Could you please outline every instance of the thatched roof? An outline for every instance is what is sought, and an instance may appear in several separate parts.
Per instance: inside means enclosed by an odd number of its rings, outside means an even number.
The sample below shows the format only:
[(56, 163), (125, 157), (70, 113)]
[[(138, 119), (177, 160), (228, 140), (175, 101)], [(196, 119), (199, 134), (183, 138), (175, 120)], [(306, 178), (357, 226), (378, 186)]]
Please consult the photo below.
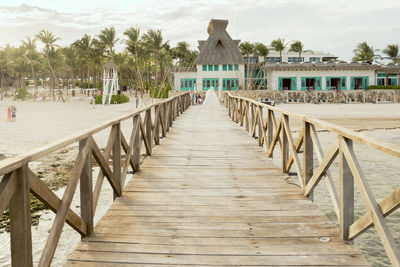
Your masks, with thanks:
[(226, 30), (228, 24), (228, 20), (220, 20), (212, 19), (209, 24), (208, 29), (209, 36), (207, 41), (199, 41), (200, 52), (197, 58), (195, 63), (198, 64), (244, 64), (244, 59), (238, 48), (239, 40), (233, 40), (229, 35)]
[(312, 63), (308, 62), (300, 63), (288, 63), (284, 62), (280, 63), (268, 63), (263, 66), (263, 69), (270, 71), (289, 71), (326, 70), (371, 70), (387, 72), (400, 72), (400, 65), (396, 64), (397, 65), (391, 64), (385, 65), (369, 64), (365, 62), (353, 62), (349, 63), (341, 61), (343, 62), (316, 62)]
[(116, 69), (118, 70), (119, 68), (111, 58), (109, 61), (104, 64), (103, 64), (102, 68), (105, 69)]

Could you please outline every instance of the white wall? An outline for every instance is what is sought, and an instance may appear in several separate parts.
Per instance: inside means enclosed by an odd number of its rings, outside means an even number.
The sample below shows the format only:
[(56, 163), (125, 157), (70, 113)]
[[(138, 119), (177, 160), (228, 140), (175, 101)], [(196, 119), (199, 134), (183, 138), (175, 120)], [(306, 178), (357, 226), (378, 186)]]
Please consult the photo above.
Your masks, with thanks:
[(179, 91), (180, 89), (180, 80), (183, 79), (196, 78), (197, 73), (195, 72), (174, 72), (174, 89), (175, 91)]
[(218, 84), (222, 88), (222, 79), (229, 78), (235, 78), (239, 79), (239, 85), (244, 89), (244, 64), (240, 64), (238, 71), (222, 71), (222, 65), (219, 65), (219, 71), (202, 71), (202, 65), (197, 65), (197, 72), (174, 72), (174, 90), (179, 91), (180, 89), (180, 80), (187, 78), (196, 78), (196, 83), (197, 91), (201, 91), (203, 87), (202, 82), (202, 78), (218, 78), (219, 80)]
[(322, 90), (326, 90), (326, 77), (346, 77), (346, 89), (350, 89), (351, 77), (368, 76), (369, 78), (369, 85), (373, 85), (376, 84), (375, 74), (375, 70), (331, 70), (327, 71), (267, 71), (267, 76), (268, 82), (267, 80), (268, 89), (278, 90), (278, 77), (297, 77), (297, 91), (301, 90), (301, 77), (322, 77)]

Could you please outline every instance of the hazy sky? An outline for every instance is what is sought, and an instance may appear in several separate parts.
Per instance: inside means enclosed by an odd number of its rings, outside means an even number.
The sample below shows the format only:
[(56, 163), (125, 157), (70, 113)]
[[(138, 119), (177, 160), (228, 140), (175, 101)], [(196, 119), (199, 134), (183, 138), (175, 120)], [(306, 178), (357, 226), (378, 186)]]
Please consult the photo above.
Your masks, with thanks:
[[(205, 0), (178, 1), (172, 0), (107, 0), (74, 0), (62, 1), (36, 0), (0, 0), (0, 46), (4, 46), (8, 43), (17, 47), (25, 36), (32, 36), (42, 29), (48, 29), (61, 38), (60, 45), (69, 44), (87, 33), (93, 36), (98, 34), (106, 26), (114, 25), (122, 40), (124, 30), (131, 26), (139, 26), (143, 32), (151, 28), (162, 29), (164, 37), (173, 45), (180, 41), (188, 41), (193, 49), (197, 49), (197, 40), (207, 38), (206, 29), (210, 18), (229, 19), (228, 31), (232, 37), (251, 42), (259, 41), (268, 44), (274, 39), (282, 36), (286, 40), (302, 40), (306, 49), (329, 52), (345, 60), (351, 60), (352, 51), (359, 42), (366, 41), (375, 48), (383, 49), (387, 44), (400, 43), (400, 0), (298, 0), (294, 1), (284, 0), (242, 0), (238, 1), (218, 0), (209, 1)], [(118, 49), (124, 48), (122, 42)]]

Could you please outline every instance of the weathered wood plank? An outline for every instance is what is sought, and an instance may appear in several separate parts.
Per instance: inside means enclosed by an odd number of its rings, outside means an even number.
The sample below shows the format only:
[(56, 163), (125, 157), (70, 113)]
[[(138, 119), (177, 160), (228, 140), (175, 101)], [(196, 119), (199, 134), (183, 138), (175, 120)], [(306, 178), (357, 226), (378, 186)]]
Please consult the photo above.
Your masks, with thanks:
[(11, 250), (12, 267), (25, 266), (33, 266), (32, 249), (31, 224), (30, 203), (29, 190), (28, 167), (27, 165), (18, 168), (15, 172), (16, 185), (14, 193), (10, 201), (10, 228)]
[[(201, 106), (192, 108), (177, 119), (168, 138), (160, 139), (160, 145), (152, 151), (153, 157), (146, 158), (141, 168), (128, 183), (123, 196), (117, 199), (99, 222), (95, 229), (96, 234), (86, 238), (69, 258), (68, 264), (74, 265), (95, 263), (99, 265), (137, 264), (142, 265), (164, 264), (169, 265), (218, 265), (222, 266), (237, 265), (364, 265), (368, 264), (353, 246), (339, 239), (339, 231), (317, 207), (305, 197), (299, 187), (284, 182), (289, 176), (284, 174), (265, 157), (265, 152), (243, 131), (228, 120), (224, 110), (218, 106), (211, 110)], [(253, 111), (253, 118), (249, 123), (249, 130), (256, 132), (260, 129), (259, 140), (263, 142), (276, 143), (283, 147), (280, 136), (286, 125), (281, 120), (278, 126), (270, 113), (270, 125), (264, 125), (256, 104), (247, 106), (246, 101), (234, 101), (226, 104), (231, 106), (230, 114), (233, 121), (241, 123), (245, 126)], [(318, 241), (321, 236), (329, 237), (332, 241), (325, 243)], [(268, 127), (277, 129), (268, 136)], [(173, 106), (179, 112), (180, 107), (178, 101)], [(291, 151), (298, 145), (291, 141)], [(180, 104), (185, 105), (185, 100), (181, 99)]]

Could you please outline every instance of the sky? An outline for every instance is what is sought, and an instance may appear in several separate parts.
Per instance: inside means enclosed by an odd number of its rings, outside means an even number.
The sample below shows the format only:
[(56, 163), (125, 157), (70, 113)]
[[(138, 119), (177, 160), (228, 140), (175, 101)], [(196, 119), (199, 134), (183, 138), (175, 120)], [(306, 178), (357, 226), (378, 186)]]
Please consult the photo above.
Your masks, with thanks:
[(150, 29), (161, 29), (165, 40), (173, 46), (180, 41), (187, 41), (193, 49), (197, 49), (197, 41), (207, 39), (207, 26), (211, 18), (229, 20), (228, 31), (232, 38), (252, 42), (261, 42), (268, 45), (274, 39), (283, 38), (287, 41), (298, 40), (302, 41), (306, 49), (331, 53), (343, 60), (350, 61), (353, 55), (353, 50), (360, 42), (365, 41), (374, 48), (383, 50), (388, 44), (400, 43), (400, 0), (394, 0), (245, 0), (193, 0), (189, 1), (177, 0), (76, 0), (60, 1), (38, 0), (0, 0), (0, 47), (10, 44), (17, 47), (26, 36), (33, 36), (43, 29), (48, 29), (61, 39), (58, 45), (67, 45), (87, 34), (93, 37), (99, 34), (101, 29), (113, 25), (120, 39), (117, 50), (123, 50), (123, 31), (132, 26), (139, 27), (142, 33)]

